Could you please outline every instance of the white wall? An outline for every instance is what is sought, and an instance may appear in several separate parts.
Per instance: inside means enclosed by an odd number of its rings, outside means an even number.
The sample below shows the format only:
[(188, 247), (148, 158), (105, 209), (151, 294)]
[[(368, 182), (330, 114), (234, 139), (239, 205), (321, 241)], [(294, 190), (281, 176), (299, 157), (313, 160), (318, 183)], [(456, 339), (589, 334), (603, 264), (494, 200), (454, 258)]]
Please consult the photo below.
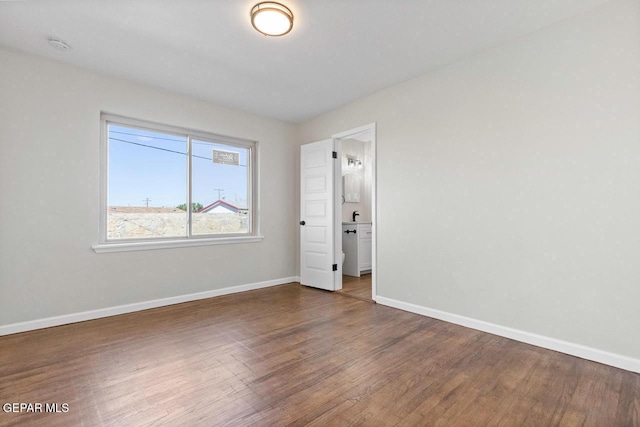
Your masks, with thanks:
[(640, 1), (624, 0), (608, 3), (598, 9), (388, 89), (304, 123), (299, 129), (299, 142), (303, 144), (372, 122), (377, 122), (378, 234), (378, 295), (640, 359), (640, 342), (637, 338), (640, 321), (640, 29)]
[[(107, 77), (70, 66), (2, 49), (0, 74), (0, 326), (30, 320), (294, 276), (296, 207), (291, 195), (295, 181), (292, 125), (223, 108), (194, 99)], [(243, 244), (104, 254), (95, 254), (91, 248), (98, 238), (100, 111), (260, 141), (260, 177), (262, 242)]]

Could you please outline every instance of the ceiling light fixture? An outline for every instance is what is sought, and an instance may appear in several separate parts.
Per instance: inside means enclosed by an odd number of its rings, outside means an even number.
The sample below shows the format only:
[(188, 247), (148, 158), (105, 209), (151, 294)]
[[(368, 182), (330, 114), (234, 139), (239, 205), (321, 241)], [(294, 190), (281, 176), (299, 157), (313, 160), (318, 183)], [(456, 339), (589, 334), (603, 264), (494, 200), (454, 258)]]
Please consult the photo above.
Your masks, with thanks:
[(274, 2), (262, 2), (255, 5), (251, 11), (251, 22), (254, 28), (259, 32), (267, 36), (281, 36), (290, 32), (293, 26), (293, 15), (290, 9), (280, 3)]

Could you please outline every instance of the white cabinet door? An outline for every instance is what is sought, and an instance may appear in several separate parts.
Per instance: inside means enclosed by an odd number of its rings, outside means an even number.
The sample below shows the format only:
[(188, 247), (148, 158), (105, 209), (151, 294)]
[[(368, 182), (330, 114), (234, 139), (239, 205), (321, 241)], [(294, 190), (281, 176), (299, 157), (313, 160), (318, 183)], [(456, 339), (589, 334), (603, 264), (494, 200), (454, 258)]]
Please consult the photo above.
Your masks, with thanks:
[(349, 225), (343, 224), (343, 236), (342, 240), (343, 250), (345, 254), (345, 259), (343, 267), (343, 274), (356, 277), (360, 277), (362, 272), (369, 272), (372, 268), (372, 228), (371, 224), (351, 224)]
[(359, 262), (359, 271), (361, 272), (371, 270), (372, 266), (372, 238), (366, 238), (364, 239), (359, 239), (359, 246), (358, 250)]
[(358, 243), (357, 226), (355, 225), (343, 225), (342, 228), (343, 233), (342, 236), (342, 247), (345, 254), (345, 258), (343, 266), (342, 274), (350, 276), (359, 277)]
[(359, 272), (368, 271), (372, 269), (372, 224), (358, 224), (359, 246), (358, 248), (359, 252), (359, 257), (358, 261), (359, 267)]

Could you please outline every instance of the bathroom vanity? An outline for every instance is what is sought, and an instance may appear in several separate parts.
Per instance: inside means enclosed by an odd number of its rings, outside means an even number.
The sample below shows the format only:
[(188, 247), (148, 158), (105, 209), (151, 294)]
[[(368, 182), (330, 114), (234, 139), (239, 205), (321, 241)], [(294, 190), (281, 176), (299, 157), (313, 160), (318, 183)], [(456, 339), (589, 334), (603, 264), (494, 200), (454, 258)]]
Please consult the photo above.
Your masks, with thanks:
[(370, 272), (372, 268), (372, 224), (364, 222), (343, 222), (342, 227), (342, 246), (345, 257), (342, 272), (345, 275), (360, 277), (362, 273)]

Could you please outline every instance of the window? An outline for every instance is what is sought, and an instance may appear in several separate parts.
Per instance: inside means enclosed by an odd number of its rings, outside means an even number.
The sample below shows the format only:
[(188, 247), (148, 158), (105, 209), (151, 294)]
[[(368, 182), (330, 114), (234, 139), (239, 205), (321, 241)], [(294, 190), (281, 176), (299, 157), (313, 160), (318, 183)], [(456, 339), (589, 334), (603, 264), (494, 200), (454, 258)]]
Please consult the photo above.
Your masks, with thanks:
[(102, 118), (103, 170), (101, 230), (100, 244), (93, 247), (99, 252), (116, 248), (126, 250), (222, 243), (256, 240), (257, 219), (255, 206), (257, 142), (250, 141), (103, 114)]

